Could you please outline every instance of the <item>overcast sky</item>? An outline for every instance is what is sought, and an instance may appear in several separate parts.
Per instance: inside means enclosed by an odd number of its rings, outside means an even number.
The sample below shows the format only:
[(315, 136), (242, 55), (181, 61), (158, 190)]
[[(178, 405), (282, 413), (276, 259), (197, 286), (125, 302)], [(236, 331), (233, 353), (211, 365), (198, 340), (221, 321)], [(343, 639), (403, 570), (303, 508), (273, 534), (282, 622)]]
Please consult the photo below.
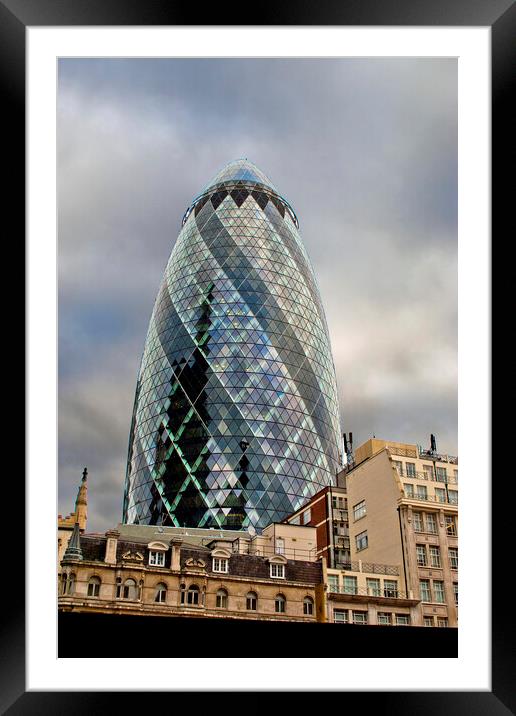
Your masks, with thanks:
[(338, 383), (342, 428), (353, 433), (355, 446), (372, 436), (427, 445), (433, 431), (439, 451), (457, 454), (457, 65), (455, 59), (382, 59), (60, 60), (58, 80), (59, 446), (59, 512), (71, 512), (84, 465), (89, 469), (89, 530), (104, 530), (120, 522), (129, 432), (136, 380), (150, 316), (163, 272), (181, 226), (181, 218), (194, 195), (229, 161), (245, 156), (263, 170), (297, 212), (302, 237), (316, 273), (329, 326)]

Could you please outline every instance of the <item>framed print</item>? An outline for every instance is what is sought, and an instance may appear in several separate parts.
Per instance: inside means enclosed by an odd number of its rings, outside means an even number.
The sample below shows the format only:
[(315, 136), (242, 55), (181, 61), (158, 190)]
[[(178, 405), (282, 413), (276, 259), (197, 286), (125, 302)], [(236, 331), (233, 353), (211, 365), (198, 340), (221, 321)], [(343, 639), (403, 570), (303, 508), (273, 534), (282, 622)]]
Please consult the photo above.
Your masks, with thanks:
[[(490, 596), (489, 561), (495, 576), (504, 550), (493, 550), (504, 506), (489, 532), (491, 453), (490, 439), (489, 333), (489, 90), (492, 92), (493, 228), (503, 228), (504, 213), (510, 205), (507, 186), (496, 178), (507, 163), (508, 116), (504, 108), (513, 57), (514, 7), (510, 2), (450, 4), (363, 3), (360, 8), (323, 6), (312, 11), (283, 4), (279, 8), (265, 8), (261, 26), (220, 25), (210, 9), (205, 25), (189, 25), (190, 14), (162, 3), (90, 3), (87, 8), (74, 1), (67, 4), (5, 1), (0, 5), (2, 80), (7, 100), (9, 135), (15, 151), (7, 205), (27, 205), (27, 393), (26, 614), (19, 598), (13, 605), (1, 644), (2, 710), (15, 714), (70, 708), (89, 713), (114, 697), (108, 691), (343, 691), (411, 714), (464, 708), (468, 713), (505, 713), (515, 705), (510, 688), (513, 659), (498, 616), (506, 612), (494, 588)], [(89, 109), (105, 90), (104, 78), (116, 74), (121, 100), (130, 105), (143, 71), (144, 82), (156, 82), (151, 66), (183, 83), (176, 95), (194, 106), (196, 96), (208, 97), (212, 108), (218, 103), (217, 82), (234, 82), (239, 88), (223, 94), (234, 106), (225, 105), (219, 115), (218, 140), (215, 112), (210, 119), (210, 145), (216, 148), (199, 156), (202, 121), (167, 144), (169, 149), (203, 169), (182, 177), (191, 198), (221, 167), (224, 127), (231, 115), (237, 117), (248, 93), (249, 107), (254, 106), (256, 147), (270, 140), (264, 133), (260, 140), (260, 112), (275, 111), (270, 86), (260, 91), (265, 77), (282, 76), (274, 91), (283, 93), (278, 107), (292, 110), (288, 125), (303, 143), (297, 172), (306, 171), (307, 180), (326, 148), (316, 142), (317, 121), (321, 133), (335, 131), (326, 117), (328, 94), (309, 97), (307, 75), (314, 86), (323, 87), (330, 63), (360, 60), (363, 66), (386, 56), (401, 67), (403, 58), (411, 58), (432, 106), (431, 81), (424, 75), (423, 63), (433, 57), (457, 63), (459, 220), (459, 442), (463, 472), (471, 476), (465, 491), (464, 554), (465, 598), (459, 619), (459, 650), (457, 659), (416, 654), (416, 641), (392, 659), (362, 654), (353, 664), (352, 655), (328, 649), (316, 639), (297, 648), (298, 629), (292, 638), (292, 658), (273, 648), (258, 659), (251, 643), (240, 643), (235, 629), (203, 644), (197, 624), (192, 630), (181, 627), (179, 641), (185, 645), (167, 658), (128, 652), (124, 659), (113, 659), (112, 651), (96, 653), (87, 642), (87, 630), (76, 635), (84, 653), (56, 652), (55, 573), (50, 569), (55, 556), (55, 515), (51, 515), (58, 493), (51, 484), (57, 472), (57, 322), (54, 320), (58, 304), (61, 322), (67, 315), (55, 294), (66, 284), (58, 284), (56, 260), (56, 147), (85, 166), (103, 151), (125, 153), (123, 137), (143, 137), (150, 122), (162, 111), (159, 86), (154, 109), (143, 92), (140, 100), (148, 112), (114, 116), (108, 101), (93, 115)], [(134, 204), (140, 197), (147, 208), (134, 213), (123, 230), (128, 237), (125, 250), (121, 242), (106, 259), (102, 259), (99, 238), (102, 232), (101, 221), (92, 236), (86, 236), (90, 220), (68, 225), (78, 240), (61, 255), (73, 267), (66, 285), (66, 300), (89, 290), (79, 271), (89, 260), (128, 306), (135, 296), (126, 288), (131, 281), (151, 284), (146, 301), (157, 292), (156, 275), (164, 270), (142, 268), (149, 257), (143, 241), (134, 257), (133, 275), (123, 282), (116, 265), (123, 250), (129, 251), (132, 231), (144, 234), (149, 208), (159, 213), (165, 205), (169, 173), (165, 170), (149, 184), (154, 198), (144, 196), (143, 164), (133, 174), (105, 166), (104, 183), (83, 187), (93, 198), (83, 211), (98, 212), (105, 226), (120, 219), (125, 209), (119, 205), (110, 216), (117, 191), (109, 190), (124, 183)], [(74, 449), (83, 442), (91, 454), (101, 442), (88, 442), (87, 421), (94, 421), (103, 394), (113, 404), (117, 401), (114, 381), (96, 385), (89, 404), (80, 396), (80, 382), (71, 382), (69, 412), (64, 413)], [(84, 324), (86, 338), (75, 335), (77, 346), (59, 354), (61, 365), (71, 372), (82, 370), (82, 362), (102, 359)], [(94, 323), (96, 335), (123, 332), (131, 311), (110, 314), (107, 302), (83, 319)], [(133, 333), (124, 334), (110, 359), (113, 377), (128, 369), (118, 357), (126, 349), (139, 353)], [(111, 146), (97, 143), (95, 121), (114, 127)], [(440, 187), (441, 203), (454, 214), (455, 189)], [(145, 521), (135, 500), (126, 489), (125, 512)], [(356, 83), (349, 102), (361, 102), (361, 94), (376, 72)], [(303, 209), (287, 202), (280, 206), (296, 224)], [(155, 223), (169, 236), (178, 235), (168, 216)], [(282, 577), (281, 546), (269, 576)], [(431, 282), (428, 288), (437, 315), (439, 285)], [(313, 185), (314, 203), (326, 200), (322, 186)], [(428, 131), (406, 117), (406, 132)], [(295, 141), (285, 142), (290, 161), (295, 163)], [(214, 557), (219, 573), (227, 557), (223, 550)], [(151, 157), (157, 148), (142, 141), (141, 152)], [(181, 504), (168, 512), (180, 524)], [(236, 645), (233, 650), (217, 648), (226, 638)], [(22, 504), (19, 485), (9, 504)], [(414, 204), (425, 187), (414, 182)], [(371, 123), (371, 137), (381, 130), (381, 120)], [(367, 536), (357, 536), (357, 549), (367, 547)], [(474, 559), (486, 565), (480, 580)], [(359, 201), (351, 181), (344, 186)], [(93, 522), (93, 528), (105, 532), (106, 524)], [(477, 435), (482, 434), (482, 450), (476, 451)], [(435, 551), (425, 552), (425, 559), (437, 559)], [(421, 156), (430, 166), (437, 156)], [(182, 219), (195, 209), (195, 197)], [(153, 558), (160, 567), (159, 544)], [(299, 338), (292, 329), (290, 347)], [(306, 114), (306, 127), (295, 119)], [(236, 157), (246, 146), (235, 144)], [(436, 114), (432, 131), (440, 132)], [(81, 410), (89, 410), (88, 417), (77, 418)], [(197, 63), (197, 70), (189, 74), (190, 63)], [(349, 322), (351, 306), (342, 312)], [(435, 95), (434, 109), (444, 98)], [(141, 702), (145, 694), (130, 694)], [(403, 153), (404, 144), (390, 151)], [(283, 132), (288, 123), (277, 120)], [(210, 76), (204, 84), (199, 79), (203, 74)]]

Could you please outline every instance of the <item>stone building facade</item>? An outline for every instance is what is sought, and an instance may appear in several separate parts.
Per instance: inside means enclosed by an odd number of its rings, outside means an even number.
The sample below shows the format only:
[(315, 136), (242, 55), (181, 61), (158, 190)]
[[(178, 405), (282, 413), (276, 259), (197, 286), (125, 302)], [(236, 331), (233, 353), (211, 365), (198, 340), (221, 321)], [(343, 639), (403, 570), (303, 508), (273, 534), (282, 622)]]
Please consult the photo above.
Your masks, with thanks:
[[(267, 539), (244, 538), (240, 531), (236, 536), (226, 531), (217, 537), (209, 536), (210, 530), (195, 530), (195, 535), (186, 535), (173, 528), (163, 528), (158, 533), (155, 527), (119, 525), (119, 529), (100, 535), (81, 535), (77, 528), (62, 559), (58, 603), (59, 610), (66, 611), (171, 616), (212, 617), (310, 622), (317, 621), (317, 588), (322, 584), (322, 562), (301, 552), (293, 559), (287, 546), (280, 552), (268, 548)], [(289, 534), (281, 538), (282, 531), (292, 533), (292, 527), (277, 525), (276, 538), (288, 542)], [(311, 528), (299, 528), (298, 539), (302, 542), (308, 530), (315, 543), (315, 537)], [(128, 526), (130, 535), (123, 533)]]

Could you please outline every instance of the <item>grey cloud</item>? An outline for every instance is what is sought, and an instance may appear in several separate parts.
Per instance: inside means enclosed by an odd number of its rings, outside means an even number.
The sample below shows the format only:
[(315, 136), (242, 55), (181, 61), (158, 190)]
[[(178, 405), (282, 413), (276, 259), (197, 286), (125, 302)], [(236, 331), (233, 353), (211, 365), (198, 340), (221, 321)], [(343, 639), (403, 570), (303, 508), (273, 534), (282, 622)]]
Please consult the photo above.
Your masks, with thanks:
[(303, 239), (318, 278), (331, 334), (340, 395), (343, 426), (362, 441), (373, 435), (422, 443), (434, 431), (441, 450), (456, 453), (457, 435), (457, 185), (457, 65), (455, 60), (415, 59), (299, 60), (60, 60), (58, 101), (59, 397), (60, 512), (71, 511), (83, 463), (91, 467), (90, 512), (99, 530), (119, 520), (128, 436), (137, 369), (156, 292), (188, 202), (224, 164), (245, 155), (267, 173), (298, 213)]

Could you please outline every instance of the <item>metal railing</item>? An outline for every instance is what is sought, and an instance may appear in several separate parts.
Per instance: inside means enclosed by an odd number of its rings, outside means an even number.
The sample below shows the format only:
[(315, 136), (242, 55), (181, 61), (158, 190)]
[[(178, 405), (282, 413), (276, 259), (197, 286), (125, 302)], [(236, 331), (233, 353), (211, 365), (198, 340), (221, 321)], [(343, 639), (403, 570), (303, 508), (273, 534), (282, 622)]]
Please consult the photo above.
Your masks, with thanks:
[(332, 594), (340, 594), (348, 596), (364, 596), (377, 598), (402, 599), (406, 599), (410, 597), (406, 594), (408, 593), (399, 590), (389, 589), (357, 588), (355, 589), (338, 585), (328, 584), (328, 592)]
[(458, 505), (458, 499), (453, 498), (451, 500), (448, 495), (445, 495), (444, 498), (431, 495), (427, 495), (415, 492), (404, 490), (403, 492), (405, 498), (417, 501), (430, 502), (441, 504)]
[(454, 476), (448, 475), (444, 478), (431, 472), (426, 472), (416, 471), (410, 472), (396, 466), (397, 471), (400, 476), (401, 477), (405, 478), (422, 480), (436, 482), (444, 484), (446, 483), (451, 484), (458, 484), (458, 479)]
[(375, 563), (368, 563), (360, 560), (356, 561), (347, 561), (337, 562), (337, 568), (352, 572), (365, 573), (382, 574), (386, 575), (399, 576), (400, 570), (399, 566)]
[(232, 554), (237, 554), (266, 557), (273, 556), (282, 556), (287, 559), (307, 561), (315, 561), (317, 558), (317, 548), (310, 549), (290, 548), (286, 547), (279, 549), (272, 546), (240, 543), (236, 548), (234, 547)]
[(458, 457), (446, 454), (440, 454), (434, 453), (430, 450), (425, 450), (419, 446), (419, 457), (425, 459), (430, 459), (434, 461), (445, 462), (452, 464), (458, 464)]

